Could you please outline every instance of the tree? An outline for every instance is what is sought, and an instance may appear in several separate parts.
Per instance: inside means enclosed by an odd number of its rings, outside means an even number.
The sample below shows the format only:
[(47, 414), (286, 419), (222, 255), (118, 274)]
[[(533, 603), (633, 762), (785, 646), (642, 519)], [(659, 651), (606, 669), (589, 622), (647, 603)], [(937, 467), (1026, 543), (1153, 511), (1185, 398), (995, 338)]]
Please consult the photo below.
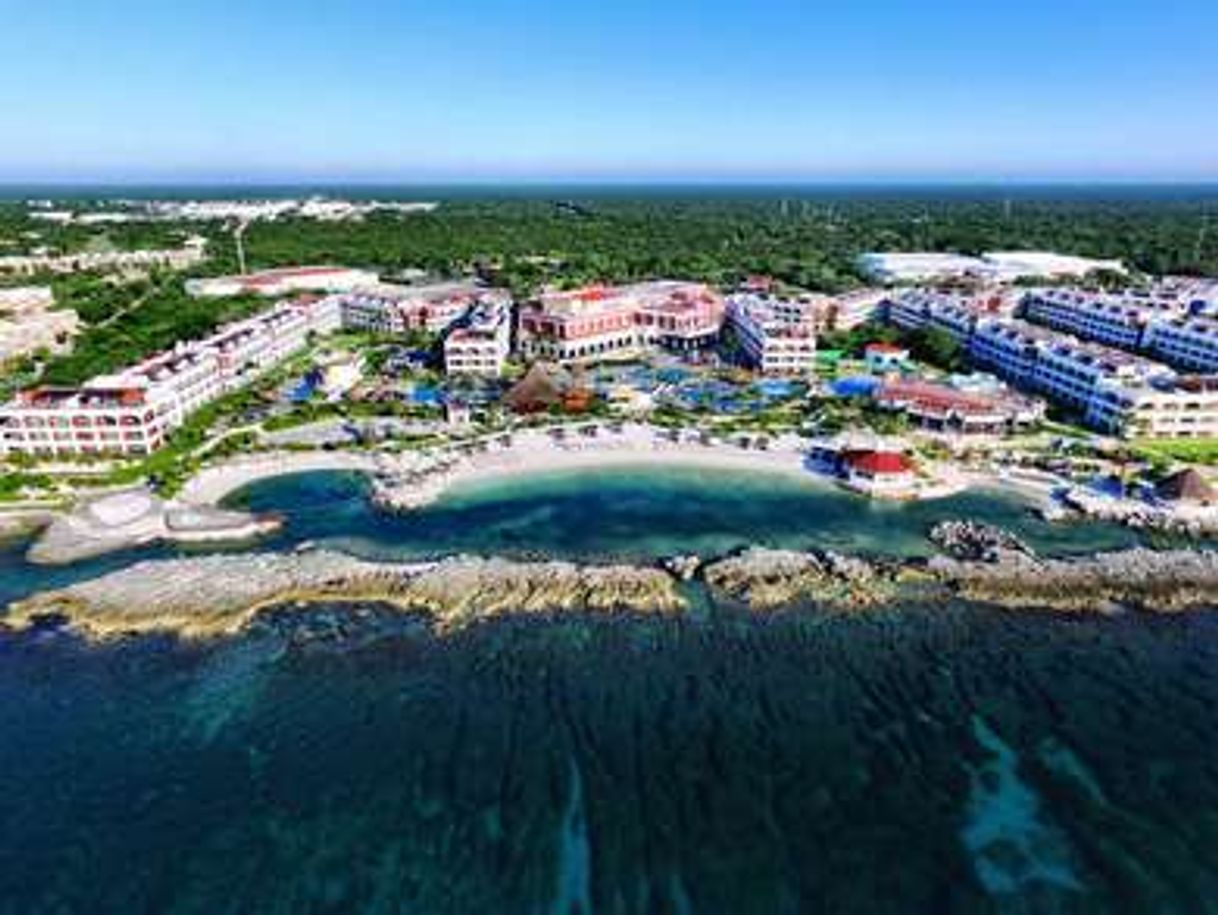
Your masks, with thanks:
[(960, 343), (950, 332), (938, 327), (924, 327), (910, 334), (909, 339), (911, 352), (916, 359), (948, 371), (956, 371), (964, 367), (964, 352)]

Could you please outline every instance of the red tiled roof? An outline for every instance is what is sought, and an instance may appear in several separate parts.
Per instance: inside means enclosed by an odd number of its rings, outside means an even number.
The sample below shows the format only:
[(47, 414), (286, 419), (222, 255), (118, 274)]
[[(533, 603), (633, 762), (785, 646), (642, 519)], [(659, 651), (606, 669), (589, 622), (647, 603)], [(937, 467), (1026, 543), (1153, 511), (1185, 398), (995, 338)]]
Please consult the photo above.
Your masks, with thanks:
[(915, 380), (888, 381), (877, 388), (874, 398), (881, 403), (916, 406), (924, 409), (953, 410), (963, 413), (990, 413), (1012, 406), (1013, 402), (1008, 398), (962, 392), (948, 386)]
[(874, 475), (889, 474), (900, 474), (910, 472), (913, 468), (912, 462), (902, 454), (895, 452), (867, 451), (850, 451), (843, 455), (845, 462), (854, 470)]
[(869, 353), (873, 352), (878, 353), (903, 354), (909, 351), (904, 347), (888, 343), (878, 342), (866, 344), (865, 351)]

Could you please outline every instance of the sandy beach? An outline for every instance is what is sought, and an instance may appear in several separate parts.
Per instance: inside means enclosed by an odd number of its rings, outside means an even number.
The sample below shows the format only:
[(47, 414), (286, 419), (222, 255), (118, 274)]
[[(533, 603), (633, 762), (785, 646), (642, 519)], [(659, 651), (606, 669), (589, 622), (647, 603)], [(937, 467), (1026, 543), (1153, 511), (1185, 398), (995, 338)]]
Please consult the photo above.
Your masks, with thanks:
[(177, 500), (186, 505), (213, 506), (246, 485), (278, 476), (325, 470), (347, 470), (369, 473), (374, 477), (381, 500), (403, 507), (427, 504), (451, 488), (505, 476), (620, 466), (680, 466), (786, 474), (816, 482), (826, 479), (805, 467), (806, 441), (793, 435), (770, 438), (766, 449), (746, 448), (716, 440), (706, 445), (687, 436), (674, 443), (664, 429), (630, 424), (617, 433), (601, 428), (595, 437), (585, 436), (567, 426), (560, 438), (550, 429), (525, 430), (457, 442), (442, 449), (397, 454), (382, 452), (291, 452), (251, 455), (206, 467), (185, 484)]
[(261, 480), (289, 474), (329, 470), (336, 471), (347, 470), (368, 472), (378, 469), (377, 457), (372, 454), (353, 452), (288, 452), (250, 455), (229, 459), (217, 464), (205, 467), (187, 481), (176, 500), (184, 504), (198, 506), (214, 506), (232, 493), (245, 486)]
[[(187, 483), (177, 498), (183, 505), (214, 506), (239, 489), (260, 480), (296, 473), (329, 470), (348, 470), (368, 473), (374, 480), (374, 498), (382, 507), (405, 510), (430, 504), (454, 488), (509, 477), (573, 470), (639, 466), (685, 467), (788, 475), (815, 485), (829, 485), (835, 481), (807, 463), (808, 440), (794, 434), (767, 436), (763, 447), (757, 447), (757, 435), (705, 439), (695, 430), (675, 432), (643, 424), (626, 424), (617, 430), (598, 425), (595, 436), (570, 426), (520, 430), (454, 442), (443, 448), (407, 453), (334, 451), (280, 452), (246, 456), (204, 468)], [(918, 498), (941, 498), (981, 482), (939, 465), (920, 491)], [(1001, 480), (986, 480), (987, 485), (1001, 484)]]

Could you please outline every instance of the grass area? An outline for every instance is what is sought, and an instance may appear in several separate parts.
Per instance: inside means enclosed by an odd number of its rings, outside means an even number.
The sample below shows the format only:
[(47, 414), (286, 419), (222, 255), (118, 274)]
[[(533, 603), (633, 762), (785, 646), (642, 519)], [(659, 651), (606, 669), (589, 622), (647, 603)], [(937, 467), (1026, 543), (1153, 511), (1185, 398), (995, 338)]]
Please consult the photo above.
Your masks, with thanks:
[(1199, 439), (1143, 439), (1134, 441), (1132, 448), (1135, 454), (1152, 461), (1175, 461), (1213, 466), (1218, 465), (1218, 437)]

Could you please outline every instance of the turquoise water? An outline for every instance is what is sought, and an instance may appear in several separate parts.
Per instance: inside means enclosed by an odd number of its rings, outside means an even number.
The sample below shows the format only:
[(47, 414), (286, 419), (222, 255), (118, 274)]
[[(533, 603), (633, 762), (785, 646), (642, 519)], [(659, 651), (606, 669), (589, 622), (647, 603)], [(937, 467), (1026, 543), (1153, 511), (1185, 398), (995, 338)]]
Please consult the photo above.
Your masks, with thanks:
[(366, 481), (355, 474), (307, 474), (263, 482), (232, 498), (231, 504), (260, 511), (282, 510), (287, 516), (286, 538), (294, 542), (304, 539), (374, 557), (411, 558), (461, 552), (518, 556), (553, 555), (579, 559), (628, 559), (644, 561), (680, 552), (721, 553), (752, 543), (791, 548), (819, 547), (862, 553), (917, 555), (929, 552), (926, 531), (943, 518), (978, 518), (1011, 527), (1045, 552), (1107, 549), (1135, 543), (1134, 533), (1112, 525), (1054, 525), (1036, 519), (1023, 499), (1004, 492), (972, 492), (942, 500), (912, 504), (883, 504), (864, 499), (824, 483), (777, 474), (743, 474), (732, 471), (664, 467), (566, 471), (503, 479), (454, 488), (437, 504), (401, 516), (382, 513), (368, 504)]
[[(1051, 524), (1035, 519), (1024, 500), (1007, 492), (970, 492), (947, 499), (907, 505), (875, 503), (818, 481), (781, 475), (664, 467), (569, 471), (512, 478), (455, 488), (436, 504), (407, 514), (386, 514), (368, 502), (369, 483), (361, 474), (330, 472), (305, 473), (262, 481), (232, 496), (228, 504), (261, 512), (280, 512), (287, 522), (281, 532), (257, 544), (260, 549), (288, 550), (304, 542), (346, 550), (368, 558), (405, 559), (467, 553), (525, 558), (549, 556), (596, 561), (610, 559), (645, 561), (682, 552), (716, 555), (750, 544), (797, 548), (819, 547), (859, 553), (918, 555), (930, 551), (925, 532), (939, 519), (967, 517), (987, 520), (1013, 529), (1039, 549), (1052, 553), (1118, 548), (1137, 542), (1136, 534), (1114, 525)], [(143, 559), (193, 552), (154, 546), (55, 569), (29, 566), (23, 559), (24, 543), (0, 546), (0, 606), (43, 588), (58, 586)]]
[[(0, 638), (0, 915), (285, 913), (553, 913), (557, 915), (796, 913), (1218, 913), (1218, 615), (1084, 619), (949, 604), (830, 616), (806, 609), (743, 617), (727, 608), (695, 619), (568, 615), (492, 622), (439, 638), (420, 621), (374, 606), (271, 613), (244, 637), (200, 646), (154, 637), (92, 647), (53, 631)], [(233, 501), (287, 514), (273, 549), (311, 540), (384, 556), (422, 556), (458, 551), (644, 559), (679, 550), (721, 551), (748, 541), (900, 554), (925, 552), (924, 529), (940, 517), (980, 517), (1013, 527), (1041, 549), (1056, 552), (1124, 545), (1133, 535), (1116, 527), (1045, 525), (1013, 497), (979, 493), (913, 506), (876, 506), (838, 491), (788, 479), (707, 472), (618, 470), (553, 475), (468, 487), (422, 512), (387, 517), (368, 506), (365, 480), (353, 474), (310, 474), (261, 483)], [(0, 587), (13, 594), (168, 551), (154, 549), (56, 572), (29, 569), (12, 549), (0, 553)]]

